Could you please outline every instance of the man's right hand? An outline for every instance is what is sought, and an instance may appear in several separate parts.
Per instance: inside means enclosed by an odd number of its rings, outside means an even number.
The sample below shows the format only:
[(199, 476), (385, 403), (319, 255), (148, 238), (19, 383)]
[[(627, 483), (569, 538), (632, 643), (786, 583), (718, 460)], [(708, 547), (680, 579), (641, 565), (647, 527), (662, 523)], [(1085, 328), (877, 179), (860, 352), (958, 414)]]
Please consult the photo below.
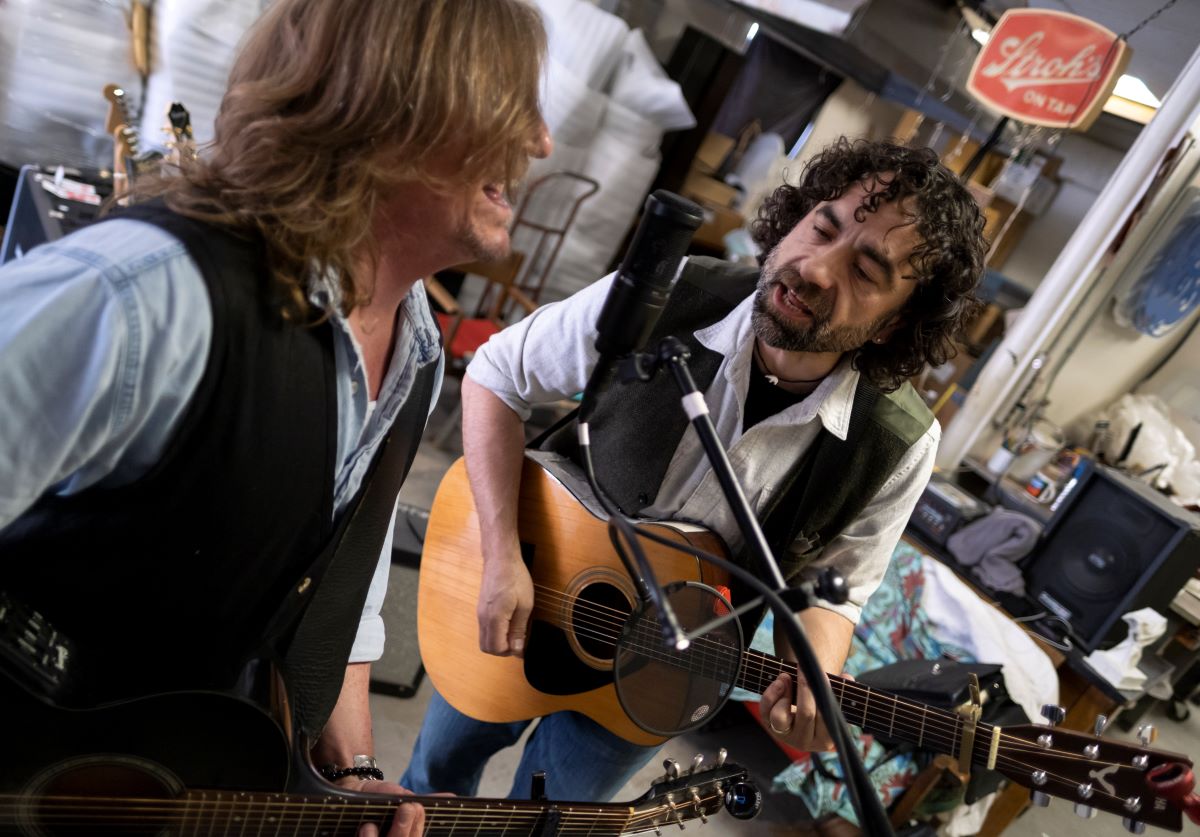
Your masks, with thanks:
[(534, 599), (533, 583), (529, 572), (520, 557), (519, 549), (514, 548), (505, 555), (498, 555), (490, 560), (485, 560), (477, 611), (480, 629), (480, 650), (499, 656), (523, 656)]

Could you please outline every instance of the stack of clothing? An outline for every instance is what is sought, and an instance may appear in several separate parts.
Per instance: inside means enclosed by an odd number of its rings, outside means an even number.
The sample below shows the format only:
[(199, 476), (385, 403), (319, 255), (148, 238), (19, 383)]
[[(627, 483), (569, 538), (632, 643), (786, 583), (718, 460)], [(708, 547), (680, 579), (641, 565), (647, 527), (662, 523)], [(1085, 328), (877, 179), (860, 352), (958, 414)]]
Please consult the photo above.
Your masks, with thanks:
[(986, 589), (1023, 596), (1025, 592), (1025, 582), (1018, 563), (1034, 549), (1042, 531), (1041, 523), (1019, 512), (999, 508), (966, 526), (948, 538), (947, 547), (959, 564), (971, 568), (971, 573)]

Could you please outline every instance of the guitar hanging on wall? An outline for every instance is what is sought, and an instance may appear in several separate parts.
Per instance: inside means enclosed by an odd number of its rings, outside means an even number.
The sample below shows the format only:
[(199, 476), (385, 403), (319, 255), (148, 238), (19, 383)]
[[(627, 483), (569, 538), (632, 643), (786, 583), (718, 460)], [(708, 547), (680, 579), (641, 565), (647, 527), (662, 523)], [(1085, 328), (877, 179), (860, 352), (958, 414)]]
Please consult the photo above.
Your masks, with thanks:
[[(673, 669), (689, 677), (708, 677), (716, 665), (732, 683), (759, 695), (782, 671), (797, 677), (796, 664), (752, 650), (745, 651), (701, 637), (685, 652), (670, 651), (661, 641), (657, 622), (643, 614), (631, 619), (637, 594), (611, 544), (607, 524), (588, 509), (586, 485), (559, 471), (553, 474), (526, 457), (520, 490), (519, 531), (522, 551), (533, 577), (535, 603), (524, 658), (493, 656), (479, 650), (476, 608), (483, 567), (478, 520), (463, 461), (455, 462), (441, 483), (430, 514), (419, 577), (418, 621), (421, 655), (427, 672), (440, 693), (461, 712), (482, 721), (511, 723), (567, 709), (581, 712), (625, 739), (644, 745), (658, 744), (665, 736), (646, 732), (628, 717), (614, 684), (614, 660), (630, 636), (647, 638), (641, 645), (660, 673)], [(830, 674), (831, 688), (848, 722), (878, 734), (958, 757), (963, 771), (972, 763), (992, 769), (1030, 790), (1124, 817), (1135, 832), (1142, 822), (1179, 832), (1182, 826), (1181, 808), (1200, 819), (1200, 802), (1192, 793), (1191, 760), (1186, 756), (1078, 732), (1039, 725), (995, 727), (964, 714), (928, 706)], [(661, 583), (685, 582), (713, 589), (729, 584), (725, 575), (700, 559), (646, 540), (643, 545)], [(649, 528), (680, 543), (724, 555), (719, 537), (691, 524), (652, 523)], [(685, 683), (661, 680), (663, 691), (685, 688)], [(1062, 720), (1058, 707), (1047, 707), (1052, 725)]]

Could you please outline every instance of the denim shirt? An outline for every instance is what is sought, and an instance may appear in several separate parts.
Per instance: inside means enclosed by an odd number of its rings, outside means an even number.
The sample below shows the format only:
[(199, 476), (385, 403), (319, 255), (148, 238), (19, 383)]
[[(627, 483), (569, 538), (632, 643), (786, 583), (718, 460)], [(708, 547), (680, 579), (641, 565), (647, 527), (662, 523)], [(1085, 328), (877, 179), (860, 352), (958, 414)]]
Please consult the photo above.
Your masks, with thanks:
[[(0, 479), (0, 529), (8, 525), (48, 491), (67, 496), (93, 486), (126, 485), (144, 474), (157, 462), (184, 415), (206, 367), (213, 325), (205, 281), (181, 242), (157, 227), (137, 221), (118, 219), (81, 230), (0, 267)], [(419, 366), (443, 360), (421, 282), (405, 298), (399, 317), (395, 347), (376, 402), (371, 402), (361, 349), (336, 305), (336, 289), (318, 286), (311, 295), (314, 302), (332, 311), (337, 393), (337, 458), (333, 515), (339, 516), (358, 489), (385, 432), (408, 397)], [(383, 650), (384, 628), (380, 612), (387, 584), (392, 538), (390, 525), (351, 654), (351, 663), (378, 659)]]

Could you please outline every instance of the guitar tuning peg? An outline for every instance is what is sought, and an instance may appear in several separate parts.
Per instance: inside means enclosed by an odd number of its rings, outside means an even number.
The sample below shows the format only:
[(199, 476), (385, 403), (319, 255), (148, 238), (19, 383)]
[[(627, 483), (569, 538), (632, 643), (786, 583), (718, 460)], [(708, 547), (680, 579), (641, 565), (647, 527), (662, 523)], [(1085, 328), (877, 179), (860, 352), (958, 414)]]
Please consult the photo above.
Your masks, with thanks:
[(1139, 835), (1145, 832), (1145, 823), (1126, 817), (1122, 818), (1122, 824), (1128, 832)]
[(1036, 806), (1041, 807), (1048, 807), (1050, 803), (1050, 796), (1042, 791), (1035, 790), (1031, 792), (1031, 803)]
[(1137, 736), (1140, 743), (1144, 746), (1148, 746), (1154, 743), (1157, 737), (1157, 730), (1155, 726), (1150, 724), (1145, 724), (1138, 727), (1137, 732)]
[(1102, 736), (1108, 724), (1108, 719), (1106, 715), (1102, 714), (1098, 714), (1095, 721), (1094, 728), (1094, 733), (1097, 737)]
[(693, 758), (691, 767), (688, 774), (694, 774), (701, 766), (704, 760), (704, 756), (701, 754), (696, 754)]
[(1096, 810), (1091, 806), (1080, 803), (1075, 803), (1074, 808), (1075, 815), (1085, 819), (1090, 819), (1096, 816)]
[(1066, 713), (1064, 708), (1059, 705), (1048, 704), (1041, 707), (1041, 715), (1045, 718), (1050, 726), (1056, 726), (1062, 722), (1065, 718)]
[(679, 763), (674, 759), (669, 758), (663, 761), (663, 766), (669, 779), (676, 779), (680, 776)]
[(724, 765), (728, 756), (728, 751), (724, 748), (720, 748), (718, 751), (715, 764), (717, 768)]

